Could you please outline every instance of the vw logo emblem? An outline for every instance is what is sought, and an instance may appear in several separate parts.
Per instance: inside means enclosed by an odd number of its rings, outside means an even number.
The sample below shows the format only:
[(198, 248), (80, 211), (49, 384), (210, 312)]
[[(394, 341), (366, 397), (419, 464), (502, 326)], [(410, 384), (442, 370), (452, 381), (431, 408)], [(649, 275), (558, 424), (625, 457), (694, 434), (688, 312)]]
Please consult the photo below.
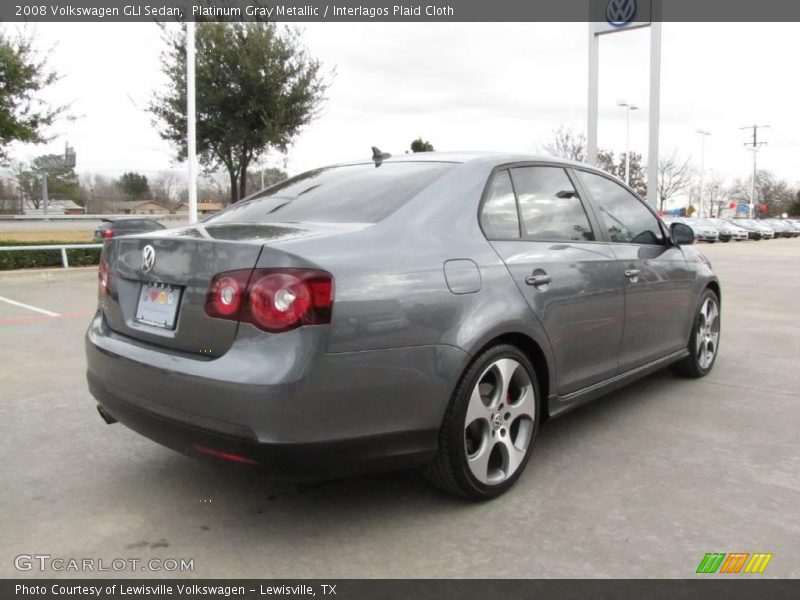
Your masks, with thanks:
[(492, 425), (494, 430), (499, 430), (502, 425), (502, 416), (498, 413), (496, 414), (495, 414), (492, 420)]
[(613, 26), (620, 27), (627, 25), (634, 19), (637, 11), (637, 0), (607, 0), (605, 15), (608, 23)]
[(142, 271), (146, 273), (152, 270), (154, 266), (155, 262), (155, 251), (152, 245), (148, 245), (143, 248), (142, 254)]

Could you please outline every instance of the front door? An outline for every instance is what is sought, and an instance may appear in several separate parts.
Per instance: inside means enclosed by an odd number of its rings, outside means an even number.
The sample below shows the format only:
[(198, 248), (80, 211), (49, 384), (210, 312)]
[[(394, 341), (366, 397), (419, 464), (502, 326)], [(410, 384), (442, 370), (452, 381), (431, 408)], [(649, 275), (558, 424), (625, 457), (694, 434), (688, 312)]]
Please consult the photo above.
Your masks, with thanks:
[(680, 247), (672, 245), (657, 216), (638, 198), (625, 188), (609, 178), (585, 171), (576, 170), (579, 180), (590, 195), (601, 227), (617, 260), (618, 278), (623, 282), (625, 291), (625, 326), (619, 360), (622, 373), (686, 347), (689, 322), (694, 310), (690, 307), (692, 278)]

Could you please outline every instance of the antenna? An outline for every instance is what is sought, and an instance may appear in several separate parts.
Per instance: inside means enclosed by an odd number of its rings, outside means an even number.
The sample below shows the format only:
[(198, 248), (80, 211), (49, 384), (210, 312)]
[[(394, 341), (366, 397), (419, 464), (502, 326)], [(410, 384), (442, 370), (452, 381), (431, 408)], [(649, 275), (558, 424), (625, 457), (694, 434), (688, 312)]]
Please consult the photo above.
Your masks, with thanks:
[(384, 160), (391, 157), (391, 153), (383, 152), (375, 146), (371, 146), (372, 154), (372, 159), (375, 163), (377, 167), (381, 165)]

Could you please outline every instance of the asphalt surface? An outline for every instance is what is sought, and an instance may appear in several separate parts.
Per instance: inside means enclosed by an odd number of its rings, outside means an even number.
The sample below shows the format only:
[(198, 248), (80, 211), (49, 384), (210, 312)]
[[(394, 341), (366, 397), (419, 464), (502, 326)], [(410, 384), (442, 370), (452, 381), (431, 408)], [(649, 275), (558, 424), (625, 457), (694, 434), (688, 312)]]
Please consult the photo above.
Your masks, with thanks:
[[(544, 426), (527, 472), (507, 495), (489, 503), (470, 504), (437, 492), (413, 472), (390, 473), (307, 486), (272, 483), (249, 471), (232, 470), (194, 461), (154, 444), (118, 424), (109, 427), (98, 416), (84, 380), (83, 335), (96, 301), (96, 277), (93, 270), (19, 276), (0, 274), (0, 296), (62, 315), (55, 318), (0, 301), (0, 450), (3, 456), (0, 495), (0, 577), (91, 577), (99, 573), (16, 571), (13, 558), (24, 553), (79, 559), (194, 559), (193, 577), (456, 577), (677, 577), (692, 577), (706, 552), (767, 552), (775, 555), (762, 577), (800, 577), (800, 322), (798, 318), (800, 239), (702, 245), (723, 282), (721, 351), (713, 372), (704, 380), (685, 380), (662, 371)], [(176, 574), (139, 569), (99, 575), (162, 577)]]

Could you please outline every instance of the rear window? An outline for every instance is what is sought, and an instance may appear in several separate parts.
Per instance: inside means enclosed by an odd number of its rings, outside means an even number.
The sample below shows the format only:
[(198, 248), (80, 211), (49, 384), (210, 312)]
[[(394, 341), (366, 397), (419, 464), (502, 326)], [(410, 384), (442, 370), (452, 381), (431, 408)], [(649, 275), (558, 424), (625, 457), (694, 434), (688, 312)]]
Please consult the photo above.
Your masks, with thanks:
[(373, 163), (325, 168), (307, 172), (277, 184), (238, 203), (210, 218), (205, 222), (348, 222), (375, 223), (385, 218), (445, 173), (454, 167), (455, 163), (431, 162), (384, 163), (377, 167)]

